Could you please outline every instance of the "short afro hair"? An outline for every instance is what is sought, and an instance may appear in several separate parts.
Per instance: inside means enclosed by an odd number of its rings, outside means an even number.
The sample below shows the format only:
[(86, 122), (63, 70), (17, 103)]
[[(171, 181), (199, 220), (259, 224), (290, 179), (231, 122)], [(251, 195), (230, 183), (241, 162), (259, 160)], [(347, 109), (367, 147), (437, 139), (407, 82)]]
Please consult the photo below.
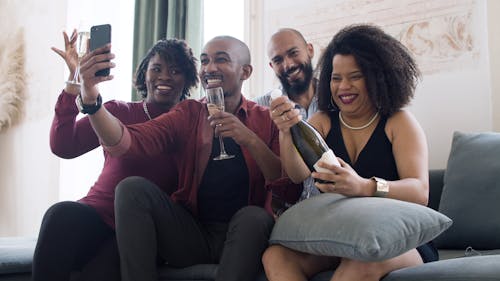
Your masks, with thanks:
[(134, 85), (137, 90), (142, 96), (144, 99), (147, 95), (147, 89), (145, 81), (147, 68), (151, 58), (157, 54), (168, 63), (172, 63), (181, 68), (185, 78), (185, 85), (180, 100), (183, 100), (190, 96), (190, 92), (191, 88), (196, 87), (199, 81), (197, 66), (197, 60), (194, 56), (192, 50), (183, 39), (165, 39), (157, 41), (155, 45), (149, 50), (137, 68), (135, 75)]

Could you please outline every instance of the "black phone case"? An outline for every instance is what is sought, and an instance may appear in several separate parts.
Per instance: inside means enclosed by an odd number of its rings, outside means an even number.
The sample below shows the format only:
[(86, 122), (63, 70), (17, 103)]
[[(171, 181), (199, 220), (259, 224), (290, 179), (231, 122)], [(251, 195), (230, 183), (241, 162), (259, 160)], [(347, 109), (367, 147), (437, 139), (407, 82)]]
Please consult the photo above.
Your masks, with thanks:
[[(90, 50), (92, 51), (107, 44), (111, 42), (111, 25), (107, 24), (93, 26), (91, 26), (90, 45)], [(103, 69), (96, 72), (95, 75), (98, 76), (106, 76), (110, 75), (110, 70), (108, 67), (107, 69)]]

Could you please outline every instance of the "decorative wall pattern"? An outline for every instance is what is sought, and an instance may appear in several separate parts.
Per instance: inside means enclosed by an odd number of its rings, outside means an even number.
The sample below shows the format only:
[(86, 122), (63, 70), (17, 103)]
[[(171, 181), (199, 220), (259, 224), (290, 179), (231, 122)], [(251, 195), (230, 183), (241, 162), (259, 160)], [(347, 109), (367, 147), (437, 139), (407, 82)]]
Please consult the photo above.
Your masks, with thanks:
[(463, 15), (453, 15), (409, 24), (403, 27), (399, 34), (396, 37), (411, 50), (418, 59), (420, 64), (420, 68), (427, 74), (446, 69), (452, 69), (456, 67), (463, 67), (464, 64), (469, 65), (474, 62), (474, 58), (479, 56), (478, 51), (474, 49), (474, 40), (471, 31), (471, 13)]
[(26, 96), (25, 54), (23, 29), (19, 28), (13, 28), (12, 23), (7, 22), (6, 18), (0, 19), (0, 133), (20, 121), (23, 114), (24, 103)]
[(372, 23), (379, 26), (398, 39), (412, 51), (423, 74), (426, 74), (470, 66), (476, 64), (480, 53), (473, 35), (474, 21), (474, 8), (477, 0), (399, 0), (395, 1), (387, 0), (340, 0), (336, 1), (310, 0), (314, 4), (278, 5), (270, 8), (271, 12), (266, 20), (273, 29), (271, 33), (279, 27), (293, 27), (301, 31), (308, 40), (314, 44), (318, 55), (339, 29), (347, 25), (358, 23)]

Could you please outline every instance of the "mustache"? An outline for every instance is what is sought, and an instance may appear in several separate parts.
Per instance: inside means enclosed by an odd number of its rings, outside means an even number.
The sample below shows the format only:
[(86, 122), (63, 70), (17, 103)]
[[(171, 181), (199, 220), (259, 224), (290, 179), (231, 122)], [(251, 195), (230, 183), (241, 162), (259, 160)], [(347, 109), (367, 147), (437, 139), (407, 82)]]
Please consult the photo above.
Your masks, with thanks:
[[(304, 63), (290, 69), (285, 72), (284, 70), (281, 75), (276, 75), (280, 81), (284, 91), (291, 95), (299, 95), (303, 93), (309, 86), (313, 77), (313, 71), (312, 64), (308, 63)], [(289, 73), (298, 70), (296, 69), (301, 69), (304, 74), (303, 79), (299, 79), (292, 83), (289, 82), (285, 73)]]
[(283, 72), (282, 71), (282, 76), (284, 77), (288, 77), (289, 75), (297, 70), (303, 70), (304, 68), (305, 67), (301, 64), (302, 65), (298, 65), (291, 68)]

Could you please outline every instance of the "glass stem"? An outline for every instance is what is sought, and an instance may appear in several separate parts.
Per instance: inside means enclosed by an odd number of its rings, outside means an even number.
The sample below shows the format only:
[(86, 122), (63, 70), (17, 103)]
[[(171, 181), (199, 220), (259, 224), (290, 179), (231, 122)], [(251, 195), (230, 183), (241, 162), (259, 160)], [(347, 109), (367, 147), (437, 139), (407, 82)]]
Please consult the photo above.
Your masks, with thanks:
[(74, 75), (73, 80), (73, 82), (78, 83), (79, 73), (80, 67), (78, 62)]
[(227, 153), (226, 153), (223, 141), (223, 137), (219, 135), (218, 139), (219, 137), (220, 150), (220, 154), (223, 155), (227, 155)]

